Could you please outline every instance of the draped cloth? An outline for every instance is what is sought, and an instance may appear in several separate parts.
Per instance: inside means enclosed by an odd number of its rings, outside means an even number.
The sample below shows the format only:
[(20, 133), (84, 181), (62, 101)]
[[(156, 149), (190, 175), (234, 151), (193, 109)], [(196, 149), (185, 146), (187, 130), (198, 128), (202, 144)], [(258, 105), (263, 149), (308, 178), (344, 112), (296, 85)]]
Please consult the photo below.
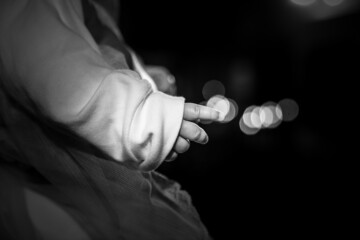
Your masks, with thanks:
[[(61, 124), (57, 123), (37, 112), (30, 97), (19, 95), (20, 101), (13, 92), (9, 94), (9, 88), (3, 87), (6, 75), (2, 75), (0, 93), (0, 239), (127, 239), (131, 240), (154, 239), (190, 239), (211, 239), (192, 203), (189, 194), (182, 190), (179, 184), (154, 170), (146, 172), (129, 168), (118, 162), (111, 160), (97, 148)], [(124, 55), (120, 50), (98, 42), (105, 58), (116, 67), (124, 66)]]

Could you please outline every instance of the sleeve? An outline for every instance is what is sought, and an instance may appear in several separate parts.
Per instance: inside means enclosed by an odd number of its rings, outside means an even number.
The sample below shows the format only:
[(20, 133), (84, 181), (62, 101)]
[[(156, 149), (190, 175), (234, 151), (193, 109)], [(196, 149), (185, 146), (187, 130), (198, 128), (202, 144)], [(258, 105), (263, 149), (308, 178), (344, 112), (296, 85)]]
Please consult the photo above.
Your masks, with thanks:
[(0, 53), (2, 69), (6, 72), (8, 84), (25, 91), (44, 115), (60, 123), (64, 124), (102, 150), (115, 160), (121, 162), (129, 167), (147, 171), (157, 168), (170, 152), (177, 137), (181, 125), (184, 106), (184, 97), (174, 97), (158, 92), (154, 92), (148, 82), (140, 78), (139, 74), (130, 70), (114, 70), (103, 59), (99, 50), (82, 22), (81, 1), (9, 0), (1, 0), (0, 5)]

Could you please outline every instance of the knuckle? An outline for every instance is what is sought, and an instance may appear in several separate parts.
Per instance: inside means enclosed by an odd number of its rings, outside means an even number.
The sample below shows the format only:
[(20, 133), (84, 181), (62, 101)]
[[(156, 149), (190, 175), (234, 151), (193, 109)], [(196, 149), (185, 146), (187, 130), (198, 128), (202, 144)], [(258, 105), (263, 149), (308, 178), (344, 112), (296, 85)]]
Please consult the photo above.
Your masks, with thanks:
[(194, 105), (193, 111), (196, 117), (198, 117), (200, 114), (200, 106), (198, 105)]

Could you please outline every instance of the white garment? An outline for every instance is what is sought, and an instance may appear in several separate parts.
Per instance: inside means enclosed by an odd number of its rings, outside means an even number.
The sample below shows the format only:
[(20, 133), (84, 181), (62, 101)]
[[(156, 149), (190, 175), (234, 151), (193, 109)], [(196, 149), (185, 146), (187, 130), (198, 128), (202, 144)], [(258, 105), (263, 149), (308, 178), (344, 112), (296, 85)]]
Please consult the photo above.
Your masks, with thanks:
[[(65, 0), (61, 1), (53, 0), (1, 0), (0, 5), (0, 45), (1, 67), (2, 84), (18, 101), (32, 112), (40, 110), (43, 115), (59, 123), (64, 124), (102, 150), (111, 157), (129, 167), (147, 171), (157, 168), (170, 152), (178, 135), (182, 120), (184, 104), (184, 98), (170, 96), (152, 89), (151, 84), (143, 79), (137, 72), (127, 69), (114, 69), (104, 60), (96, 43), (84, 25), (80, 0)], [(29, 105), (27, 96), (35, 103), (35, 107)]]

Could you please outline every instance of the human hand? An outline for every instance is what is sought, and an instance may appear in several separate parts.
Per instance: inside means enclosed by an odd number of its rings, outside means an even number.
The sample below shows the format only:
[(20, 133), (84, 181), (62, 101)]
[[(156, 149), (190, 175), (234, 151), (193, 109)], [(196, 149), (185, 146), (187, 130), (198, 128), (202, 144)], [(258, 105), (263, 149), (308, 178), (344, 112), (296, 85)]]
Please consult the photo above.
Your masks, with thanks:
[(189, 149), (190, 145), (190, 141), (202, 144), (206, 144), (209, 138), (206, 132), (200, 127), (196, 124), (202, 121), (220, 121), (221, 119), (220, 112), (212, 108), (192, 103), (185, 103), (183, 119), (179, 134), (174, 146), (168, 157), (165, 161), (171, 161), (175, 159), (178, 155), (185, 152)]
[(146, 72), (151, 76), (155, 83), (159, 91), (163, 92), (170, 95), (175, 95), (176, 93), (176, 85), (175, 78), (169, 71), (169, 70), (164, 67), (158, 66), (151, 66), (147, 65), (149, 66), (145, 66)]

